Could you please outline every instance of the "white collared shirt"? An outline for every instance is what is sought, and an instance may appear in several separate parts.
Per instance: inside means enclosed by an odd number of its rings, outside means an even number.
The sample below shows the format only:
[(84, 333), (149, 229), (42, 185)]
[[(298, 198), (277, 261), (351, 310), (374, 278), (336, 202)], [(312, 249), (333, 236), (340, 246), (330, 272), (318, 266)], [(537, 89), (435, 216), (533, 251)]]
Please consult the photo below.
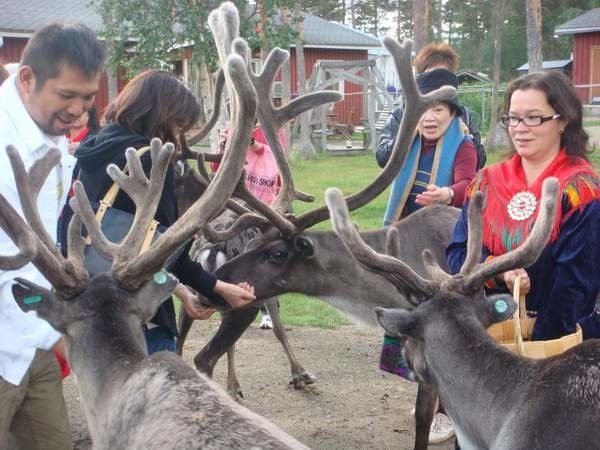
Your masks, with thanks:
[[(46, 321), (39, 318), (32, 312), (26, 314), (19, 307), (13, 297), (11, 289), (14, 277), (21, 277), (44, 287), (50, 287), (49, 283), (31, 263), (20, 269), (13, 271), (0, 271), (0, 376), (9, 382), (18, 385), (26, 373), (33, 359), (37, 348), (49, 349), (56, 343), (60, 336)], [(58, 147), (63, 155), (69, 155), (65, 136), (49, 136), (41, 131), (28, 113), (16, 88), (16, 75), (12, 75), (0, 87), (0, 192), (17, 211), (22, 215), (21, 207), (11, 166), (5, 148), (9, 143), (17, 148), (27, 168), (38, 158), (53, 147)], [(42, 222), (50, 236), (56, 237), (58, 214), (64, 203), (69, 187), (72, 169), (58, 167), (49, 175), (39, 194), (37, 205)], [(0, 228), (0, 255), (11, 255), (19, 251), (9, 237)], [(62, 184), (62, 199), (57, 199), (57, 192), (59, 177)]]

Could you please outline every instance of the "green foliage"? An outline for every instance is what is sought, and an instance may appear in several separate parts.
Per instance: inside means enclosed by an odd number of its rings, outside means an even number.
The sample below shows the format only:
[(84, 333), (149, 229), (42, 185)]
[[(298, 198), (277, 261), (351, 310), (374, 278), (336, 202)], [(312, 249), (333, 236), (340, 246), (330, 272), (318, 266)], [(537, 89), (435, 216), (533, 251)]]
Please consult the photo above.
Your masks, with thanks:
[[(490, 114), (492, 99), (491, 84), (474, 84), (468, 84), (468, 87), (461, 86), (459, 90), (459, 99), (460, 103), (466, 106), (476, 120), (480, 130), (485, 134), (490, 127)], [(499, 111), (502, 111), (504, 98), (505, 85), (500, 85), (500, 90), (498, 102)]]
[[(109, 42), (113, 42), (109, 64), (114, 68), (124, 68), (131, 76), (145, 69), (156, 68), (170, 68), (173, 60), (177, 58), (183, 47), (189, 48), (192, 53), (192, 62), (202, 60), (214, 71), (217, 66), (217, 61), (213, 38), (207, 23), (208, 16), (211, 10), (219, 6), (222, 0), (155, 0), (143, 3), (143, 8), (137, 0), (91, 0), (103, 18), (103, 29), (100, 35)], [(257, 12), (255, 6), (249, 7), (245, 0), (233, 0), (240, 12), (240, 35), (246, 38), (252, 49), (265, 48), (267, 51), (277, 45), (287, 49), (296, 36), (292, 26), (282, 25), (280, 20), (269, 20), (266, 29), (266, 42), (262, 42), (256, 31)], [(276, 5), (274, 0), (265, 0), (265, 7), (268, 17), (279, 16), (275, 6), (285, 6), (290, 4), (292, 0), (280, 1)]]
[[(493, 0), (429, 0), (430, 41), (443, 40), (455, 48), (459, 55), (462, 68), (485, 73), (492, 76), (494, 52), (494, 12), (497, 2)], [(572, 36), (555, 36), (554, 31), (557, 26), (591, 9), (600, 7), (600, 0), (542, 0), (542, 20), (543, 54), (544, 60), (568, 59), (572, 51)], [(517, 76), (515, 69), (527, 62), (525, 3), (521, 0), (506, 0), (503, 34), (501, 80), (507, 81)], [(412, 36), (412, 1), (400, 0), (400, 18), (402, 34)], [(436, 33), (438, 20), (442, 20), (443, 39)]]
[(344, 2), (340, 2), (337, 0), (304, 0), (301, 5), (305, 11), (323, 19), (344, 23), (346, 10)]
[(376, 36), (384, 35), (389, 29), (380, 20), (385, 13), (396, 10), (396, 0), (354, 0), (352, 3), (354, 10), (350, 12), (349, 17), (354, 19), (350, 25), (354, 28), (361, 30)]

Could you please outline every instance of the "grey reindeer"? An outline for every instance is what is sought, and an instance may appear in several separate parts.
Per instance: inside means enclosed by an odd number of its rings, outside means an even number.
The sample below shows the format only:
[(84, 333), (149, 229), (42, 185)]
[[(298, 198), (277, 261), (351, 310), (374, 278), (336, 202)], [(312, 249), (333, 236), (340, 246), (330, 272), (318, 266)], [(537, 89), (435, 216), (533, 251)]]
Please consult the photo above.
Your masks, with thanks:
[[(121, 243), (112, 243), (104, 237), (80, 182), (75, 183), (75, 198), (71, 202), (75, 215), (69, 227), (69, 257), (64, 259), (42, 225), (35, 205), (41, 186), (60, 158), (59, 150), (53, 148), (27, 170), (15, 148), (9, 146), (7, 152), (13, 168), (25, 221), (4, 197), (0, 196), (0, 224), (19, 249), (16, 254), (0, 256), (0, 268), (10, 270), (31, 262), (53, 284), (53, 292), (19, 279), (12, 290), (23, 310), (34, 310), (63, 334), (70, 363), (78, 381), (84, 410), (95, 449), (165, 449), (218, 448), (297, 449), (306, 447), (267, 421), (231, 400), (227, 394), (203, 375), (190, 368), (176, 354), (165, 352), (147, 355), (141, 324), (150, 319), (161, 302), (168, 297), (177, 283), (177, 279), (162, 269), (168, 257), (203, 228), (229, 198), (242, 171), (256, 108), (256, 93), (248, 78), (247, 69), (249, 49), (244, 41), (236, 39), (239, 20), (234, 4), (226, 3), (209, 16), (232, 101), (232, 134), (221, 169), (201, 198), (144, 252), (139, 254), (148, 227), (158, 204), (166, 171), (173, 153), (173, 146), (155, 139), (151, 143), (152, 169), (148, 180), (134, 149), (128, 149), (126, 153), (130, 174), (125, 176), (115, 165), (108, 167), (109, 176), (136, 202), (136, 213), (132, 227)], [(85, 240), (82, 236), (82, 224), (86, 228), (92, 243), (99, 253), (113, 259), (111, 269), (90, 279), (84, 265)]]
[(450, 276), (438, 266), (427, 251), (423, 256), (433, 280), (423, 279), (397, 257), (401, 250), (392, 238), (386, 254), (377, 254), (363, 242), (351, 225), (346, 207), (340, 193), (332, 190), (327, 195), (335, 229), (357, 260), (370, 270), (388, 273), (389, 289), (402, 283), (403, 289), (412, 290), (421, 303), (414, 311), (377, 309), (378, 320), (386, 332), (406, 338), (405, 355), (415, 379), (434, 387), (454, 425), (460, 447), (466, 449), (521, 450), (548, 449), (565, 450), (598, 448), (600, 440), (600, 340), (589, 340), (557, 356), (539, 360), (517, 356), (493, 341), (484, 330), (492, 324), (508, 319), (517, 307), (509, 295), (483, 296), (484, 281), (515, 267), (526, 267), (536, 261), (549, 238), (557, 205), (558, 183), (556, 179), (547, 179), (544, 183), (539, 215), (527, 240), (518, 248), (488, 262), (479, 263), (482, 244), (482, 194), (478, 193), (471, 201), (468, 216), (469, 233), (466, 259), (458, 275)]
[[(411, 296), (411, 292), (401, 288), (391, 289), (385, 279), (388, 275), (367, 270), (355, 260), (333, 231), (309, 231), (310, 227), (328, 218), (329, 213), (326, 207), (317, 208), (299, 216), (279, 214), (276, 210), (243, 195), (244, 200), (269, 221), (271, 228), (253, 242), (246, 252), (221, 266), (216, 272), (219, 278), (232, 282), (247, 280), (254, 285), (257, 298), (264, 299), (289, 292), (296, 292), (317, 297), (352, 317), (373, 327), (378, 327), (373, 310), (376, 306), (412, 309), (418, 304)], [(419, 118), (434, 102), (452, 97), (455, 92), (453, 88), (446, 87), (426, 95), (420, 94), (411, 70), (411, 55), (412, 43), (408, 41), (401, 45), (391, 38), (385, 38), (384, 43), (394, 59), (405, 97), (405, 112), (390, 160), (380, 175), (361, 191), (346, 197), (351, 210), (358, 209), (383, 192), (398, 173), (412, 141)], [(398, 231), (397, 239), (402, 250), (400, 257), (422, 276), (428, 276), (421, 258), (422, 250), (430, 248), (436, 259), (445, 266), (445, 249), (451, 240), (453, 229), (460, 211), (450, 206), (435, 205), (420, 210), (390, 227)], [(196, 367), (209, 374), (219, 358), (241, 335), (254, 319), (256, 312), (234, 311), (221, 325), (216, 335), (194, 358)], [(426, 449), (436, 398), (435, 394), (426, 384), (420, 383), (417, 395), (415, 449)], [(360, 233), (364, 240), (376, 251), (385, 251), (388, 227)], [(261, 226), (261, 222), (241, 219), (223, 236), (229, 237), (249, 223)], [(288, 200), (282, 201), (280, 209), (284, 211), (295, 197), (287, 193)], [(211, 231), (213, 240), (223, 237)], [(293, 184), (285, 192), (294, 193)], [(282, 172), (290, 173), (287, 163)]]

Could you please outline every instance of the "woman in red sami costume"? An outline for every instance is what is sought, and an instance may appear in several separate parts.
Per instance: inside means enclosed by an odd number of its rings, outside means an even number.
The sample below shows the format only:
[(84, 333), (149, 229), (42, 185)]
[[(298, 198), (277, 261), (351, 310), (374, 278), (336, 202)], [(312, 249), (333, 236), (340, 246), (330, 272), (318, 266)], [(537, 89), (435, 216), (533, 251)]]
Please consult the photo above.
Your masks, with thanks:
[(537, 215), (542, 181), (548, 177), (557, 177), (561, 191), (560, 204), (550, 241), (536, 263), (529, 267), (508, 271), (486, 284), (489, 289), (512, 289), (516, 275), (522, 275), (521, 290), (526, 293), (527, 310), (537, 317), (533, 332), (533, 340), (554, 339), (574, 332), (578, 323), (582, 327), (584, 339), (600, 337), (600, 317), (595, 305), (600, 289), (600, 179), (586, 157), (588, 137), (582, 126), (582, 104), (568, 79), (558, 72), (526, 74), (512, 82), (506, 92), (503, 122), (507, 127), (513, 145), (513, 154), (509, 160), (482, 170), (472, 183), (467, 193), (467, 200), (455, 229), (454, 239), (447, 250), (448, 263), (454, 273), (458, 272), (465, 258), (468, 232), (466, 214), (469, 199), (478, 191), (484, 192), (484, 246), (482, 260), (503, 254), (519, 245), (529, 233)]

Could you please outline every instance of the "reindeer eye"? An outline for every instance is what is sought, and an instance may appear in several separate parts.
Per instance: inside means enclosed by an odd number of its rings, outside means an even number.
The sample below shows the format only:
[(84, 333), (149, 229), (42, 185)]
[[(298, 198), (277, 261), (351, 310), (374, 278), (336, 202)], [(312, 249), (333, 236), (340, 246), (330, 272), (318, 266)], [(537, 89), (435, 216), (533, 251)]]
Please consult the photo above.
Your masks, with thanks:
[(273, 250), (270, 255), (270, 258), (275, 261), (275, 262), (280, 263), (284, 262), (287, 258), (288, 254), (286, 250)]

